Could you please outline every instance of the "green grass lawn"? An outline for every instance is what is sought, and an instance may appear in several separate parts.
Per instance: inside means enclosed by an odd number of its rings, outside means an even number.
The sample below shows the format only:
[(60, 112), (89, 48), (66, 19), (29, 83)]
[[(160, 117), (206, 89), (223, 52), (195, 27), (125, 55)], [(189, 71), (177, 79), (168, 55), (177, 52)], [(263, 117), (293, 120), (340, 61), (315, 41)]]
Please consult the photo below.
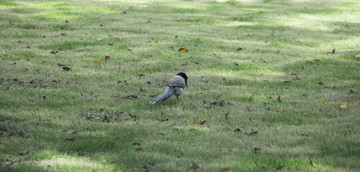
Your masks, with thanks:
[[(360, 1), (354, 0), (249, 0), (227, 1), (200, 0), (23, 0), (0, 0), (0, 171), (233, 171), (360, 171)], [(189, 86), (178, 101), (174, 96), (167, 101), (152, 105), (148, 102), (164, 91), (166, 81), (180, 71), (187, 73)], [(348, 108), (340, 109), (347, 101), (351, 101)], [(189, 52), (180, 52), (178, 48), (185, 48)]]

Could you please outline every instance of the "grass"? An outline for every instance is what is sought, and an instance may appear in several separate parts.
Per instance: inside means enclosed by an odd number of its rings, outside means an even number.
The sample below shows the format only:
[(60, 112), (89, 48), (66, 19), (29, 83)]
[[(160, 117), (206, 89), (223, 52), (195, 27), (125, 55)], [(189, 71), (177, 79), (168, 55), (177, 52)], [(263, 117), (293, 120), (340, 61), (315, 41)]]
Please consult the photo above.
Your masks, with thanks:
[[(0, 95), (0, 171), (227, 171), (274, 171), (279, 168), (284, 171), (360, 171), (360, 149), (360, 107), (360, 73), (359, 42), (360, 25), (358, 21), (360, 2), (353, 0), (326, 0), (313, 1), (291, 0), (187, 1), (173, 0), (165, 1), (127, 0), (109, 1), (94, 0), (74, 1), (60, 1), (0, 0), (0, 7)], [(189, 86), (179, 100), (173, 98), (155, 105), (147, 103), (164, 90), (164, 83), (179, 71), (187, 72)], [(350, 106), (345, 110), (337, 107), (351, 100)], [(202, 120), (207, 122), (188, 125), (194, 120)], [(179, 52), (178, 48), (186, 48), (190, 52)], [(71, 70), (62, 70), (65, 65)], [(324, 98), (329, 102), (318, 102)], [(112, 59), (104, 60), (108, 55)], [(286, 111), (276, 111), (280, 108)]]

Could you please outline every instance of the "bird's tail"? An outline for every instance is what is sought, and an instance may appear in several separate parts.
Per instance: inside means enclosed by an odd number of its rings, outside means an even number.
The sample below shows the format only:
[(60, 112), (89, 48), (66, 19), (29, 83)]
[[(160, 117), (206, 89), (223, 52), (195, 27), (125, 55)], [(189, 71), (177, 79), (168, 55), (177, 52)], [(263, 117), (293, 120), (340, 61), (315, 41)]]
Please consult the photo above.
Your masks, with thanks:
[(163, 93), (156, 98), (151, 101), (150, 104), (154, 104), (167, 99), (169, 98), (174, 94), (175, 90), (170, 88), (167, 88), (164, 93)]

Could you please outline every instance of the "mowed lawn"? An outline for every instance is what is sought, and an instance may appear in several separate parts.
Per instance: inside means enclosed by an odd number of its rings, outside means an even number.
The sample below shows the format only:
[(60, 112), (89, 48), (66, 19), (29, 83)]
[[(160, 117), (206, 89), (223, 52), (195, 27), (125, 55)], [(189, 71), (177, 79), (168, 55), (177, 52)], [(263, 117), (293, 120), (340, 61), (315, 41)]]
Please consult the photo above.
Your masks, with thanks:
[[(354, 0), (241, 0), (235, 1), (193, 0), (0, 0), (0, 171), (213, 171), (217, 172), (266, 171), (360, 171), (360, 1)], [(178, 100), (174, 97), (154, 105), (148, 103), (164, 91), (166, 81), (179, 72), (185, 72), (189, 78), (185, 92)], [(180, 47), (189, 51), (179, 51)]]

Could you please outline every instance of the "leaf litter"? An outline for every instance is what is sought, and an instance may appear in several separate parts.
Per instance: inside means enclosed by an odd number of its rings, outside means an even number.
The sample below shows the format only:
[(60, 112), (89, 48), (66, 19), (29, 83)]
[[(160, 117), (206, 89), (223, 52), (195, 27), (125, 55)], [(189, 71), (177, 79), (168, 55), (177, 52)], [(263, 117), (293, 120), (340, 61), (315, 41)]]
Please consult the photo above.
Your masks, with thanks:
[(130, 114), (123, 112), (109, 112), (102, 109), (98, 110), (90, 110), (90, 112), (85, 112), (87, 113), (80, 114), (80, 117), (84, 118), (87, 120), (91, 121), (106, 122), (104, 123), (117, 122), (128, 121), (132, 120), (134, 121), (138, 120), (138, 117), (135, 115), (128, 113)]

